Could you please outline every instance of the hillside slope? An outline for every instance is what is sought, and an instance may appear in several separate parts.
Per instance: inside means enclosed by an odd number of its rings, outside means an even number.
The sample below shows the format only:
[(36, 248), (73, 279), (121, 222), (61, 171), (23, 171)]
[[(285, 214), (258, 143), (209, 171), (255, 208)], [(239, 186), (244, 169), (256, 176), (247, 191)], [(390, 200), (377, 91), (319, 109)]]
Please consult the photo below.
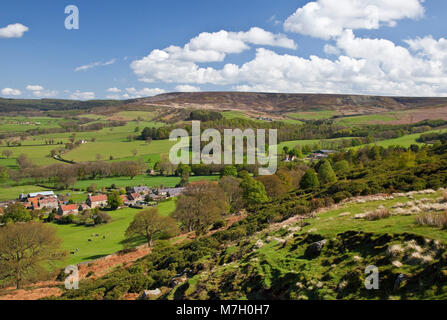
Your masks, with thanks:
[(447, 98), (426, 98), (392, 97), (349, 95), (317, 94), (298, 94), (264, 93), (226, 92), (198, 92), (196, 93), (174, 93), (162, 94), (154, 97), (138, 99), (134, 104), (150, 106), (160, 106), (180, 108), (188, 108), (211, 109), (222, 111), (226, 109), (231, 110), (251, 111), (278, 115), (291, 112), (300, 112), (324, 110), (330, 110), (337, 111), (342, 114), (355, 114), (378, 113), (392, 111), (432, 107), (447, 107)]

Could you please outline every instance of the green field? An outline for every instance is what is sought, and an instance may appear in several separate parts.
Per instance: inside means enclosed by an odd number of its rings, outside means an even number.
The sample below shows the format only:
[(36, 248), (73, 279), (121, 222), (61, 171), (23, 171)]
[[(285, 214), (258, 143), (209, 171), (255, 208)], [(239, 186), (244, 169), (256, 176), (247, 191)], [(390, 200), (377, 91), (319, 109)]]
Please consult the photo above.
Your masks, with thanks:
[[(123, 243), (125, 231), (133, 219), (134, 215), (142, 210), (129, 208), (126, 208), (111, 212), (107, 212), (112, 216), (112, 221), (108, 224), (92, 227), (69, 225), (62, 225), (54, 224), (57, 230), (57, 234), (63, 241), (62, 248), (68, 251), (68, 257), (64, 264), (75, 264), (96, 259), (105, 256), (123, 249)], [(175, 201), (172, 200), (160, 203), (158, 207), (160, 214), (166, 216), (173, 212), (175, 208)], [(141, 241), (134, 243), (136, 245), (145, 244), (142, 238)], [(69, 253), (76, 250), (77, 247), (80, 251), (72, 255)], [(97, 234), (100, 236), (95, 236)]]
[(132, 157), (133, 155), (132, 151), (137, 149), (137, 156), (148, 155), (158, 155), (168, 153), (170, 148), (176, 143), (168, 140), (155, 140), (148, 144), (143, 141), (137, 141), (126, 142), (128, 141), (110, 141), (104, 142), (100, 141), (84, 144), (73, 150), (63, 155), (63, 159), (72, 160), (76, 162), (91, 161), (96, 161), (96, 154), (100, 154), (104, 160), (108, 160), (111, 155), (116, 159)]
[(240, 118), (245, 119), (252, 119), (245, 114), (245, 113), (238, 111), (224, 111), (220, 113), (225, 117), (223, 118), (230, 119)]
[(381, 123), (385, 123), (398, 120), (400, 115), (402, 115), (402, 113), (396, 112), (387, 112), (389, 113), (376, 114), (357, 116), (347, 117), (341, 118), (337, 120), (337, 123), (344, 125), (350, 126), (366, 124)]
[(338, 114), (339, 113), (335, 111), (325, 110), (320, 110), (322, 111), (308, 112), (288, 113), (285, 115), (292, 119), (297, 120), (316, 120), (329, 119)]
[[(135, 186), (144, 185), (150, 187), (158, 186), (173, 187), (181, 181), (180, 177), (171, 176), (173, 177), (155, 176), (140, 175), (131, 179), (127, 177), (106, 178), (94, 180), (88, 180), (78, 181), (74, 188), (85, 189), (92, 184), (96, 184), (98, 188), (109, 187), (113, 184), (117, 187)], [(191, 182), (203, 180), (211, 181), (216, 180), (220, 177), (218, 176), (191, 176), (189, 180)]]
[(114, 117), (118, 116), (127, 120), (135, 120), (139, 118), (146, 120), (144, 121), (149, 121), (153, 119), (153, 118), (157, 116), (157, 112), (153, 111), (122, 111), (115, 114), (114, 113)]
[(59, 123), (68, 122), (69, 120), (59, 118), (45, 117), (30, 117), (19, 116), (15, 117), (0, 117), (0, 133), (15, 132), (24, 132), (28, 130), (42, 128), (58, 128), (60, 127)]
[[(368, 145), (375, 145), (379, 146), (384, 147), (396, 146), (409, 147), (413, 144), (421, 145), (425, 144), (416, 141), (421, 135), (421, 133), (416, 133), (418, 134), (413, 134), (405, 135), (401, 137), (397, 138), (378, 141), (376, 143), (370, 144)], [(423, 133), (439, 133), (446, 132), (447, 130), (447, 129), (443, 129), (439, 130), (434, 130)], [(352, 147), (352, 149), (358, 149), (366, 146), (367, 145), (364, 145), (360, 146)]]
[(306, 145), (312, 145), (317, 144), (324, 140), (325, 141), (338, 141), (342, 140), (351, 139), (350, 137), (346, 137), (344, 138), (326, 139), (320, 140), (322, 139), (304, 140), (297, 140), (281, 142), (278, 146), (278, 152), (281, 153), (283, 148), (286, 146), (289, 148), (293, 148), (298, 145), (302, 147)]
[[(91, 141), (94, 137), (96, 142), (88, 142), (65, 154), (63, 158), (76, 161), (96, 161), (96, 154), (101, 154), (104, 160), (109, 160), (110, 155), (117, 159), (125, 158), (128, 160), (133, 157), (132, 150), (137, 149), (137, 156), (146, 156), (145, 158), (155, 161), (159, 160), (160, 154), (169, 152), (171, 146), (176, 143), (165, 140), (153, 141), (150, 145), (138, 140), (129, 142), (127, 140), (128, 135), (139, 135), (141, 131), (144, 127), (159, 127), (164, 124), (148, 121), (130, 121), (125, 126), (117, 127), (107, 128), (94, 132), (76, 132), (76, 140), (84, 140)], [(22, 146), (16, 147), (8, 147), (5, 145), (0, 145), (0, 166), (7, 166), (11, 168), (17, 168), (15, 159), (21, 154), (26, 154), (32, 161), (35, 165), (45, 165), (58, 162), (49, 156), (51, 150), (56, 149), (63, 148), (73, 133), (64, 133), (46, 134), (32, 137), (26, 140), (22, 141)], [(7, 149), (12, 151), (13, 155), (8, 159), (1, 157), (1, 153)], [(45, 140), (54, 139), (56, 143), (60, 142), (63, 144), (46, 145)]]

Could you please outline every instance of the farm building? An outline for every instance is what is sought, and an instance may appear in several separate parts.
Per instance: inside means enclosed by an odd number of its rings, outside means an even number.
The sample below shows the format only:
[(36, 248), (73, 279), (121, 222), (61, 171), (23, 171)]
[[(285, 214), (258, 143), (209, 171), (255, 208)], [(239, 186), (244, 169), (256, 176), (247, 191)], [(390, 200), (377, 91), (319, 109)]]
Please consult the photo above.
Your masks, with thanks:
[(157, 192), (158, 195), (160, 196), (175, 197), (179, 195), (183, 192), (185, 188), (181, 187), (182, 188), (171, 188), (159, 189)]
[(85, 203), (81, 203), (79, 206), (78, 210), (81, 211), (85, 211), (90, 209), (90, 206)]
[(92, 208), (103, 207), (107, 206), (108, 202), (107, 201), (107, 195), (103, 194), (95, 196), (89, 195), (86, 201), (86, 204), (90, 206)]
[(134, 201), (140, 201), (144, 200), (144, 197), (138, 193), (131, 193), (129, 196), (129, 200)]
[(133, 193), (144, 194), (148, 194), (150, 191), (148, 187), (146, 186), (136, 186), (138, 187), (133, 187), (132, 189)]
[(58, 210), (58, 214), (61, 216), (65, 216), (70, 214), (77, 215), (79, 211), (78, 212), (78, 207), (76, 204), (72, 204), (70, 205), (63, 205), (59, 206)]
[(39, 200), (38, 198), (37, 207), (34, 206), (33, 209), (39, 209), (37, 210), (46, 209), (54, 209), (58, 208), (58, 202), (57, 198), (53, 196), (54, 197), (41, 197)]

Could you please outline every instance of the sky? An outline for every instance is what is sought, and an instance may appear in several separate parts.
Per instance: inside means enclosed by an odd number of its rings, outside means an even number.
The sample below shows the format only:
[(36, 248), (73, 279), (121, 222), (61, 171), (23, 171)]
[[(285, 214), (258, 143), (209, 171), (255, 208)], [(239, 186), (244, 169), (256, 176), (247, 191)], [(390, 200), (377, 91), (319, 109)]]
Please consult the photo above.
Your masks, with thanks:
[[(168, 92), (229, 91), (361, 94), (395, 96), (447, 96), (447, 41), (444, 37), (447, 23), (447, 2), (443, 0), (275, 0), (166, 0), (162, 1), (140, 0), (117, 1), (103, 0), (1, 0), (0, 5), (0, 97), (6, 98), (127, 99), (150, 96)], [(73, 18), (73, 10), (66, 11), (67, 6), (75, 6), (78, 12), (78, 19)], [(71, 28), (77, 20), (78, 28)]]

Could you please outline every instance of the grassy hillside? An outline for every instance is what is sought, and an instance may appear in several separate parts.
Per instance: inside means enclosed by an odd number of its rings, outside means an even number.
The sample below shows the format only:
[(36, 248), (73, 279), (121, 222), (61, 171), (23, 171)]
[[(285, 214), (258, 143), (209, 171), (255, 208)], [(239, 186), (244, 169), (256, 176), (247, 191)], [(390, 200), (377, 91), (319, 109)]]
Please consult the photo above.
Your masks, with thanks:
[[(142, 210), (127, 208), (111, 212), (108, 212), (113, 219), (110, 223), (93, 227), (70, 225), (56, 225), (58, 236), (63, 240), (62, 248), (70, 252), (75, 251), (77, 247), (80, 250), (74, 254), (69, 254), (65, 264), (75, 264), (96, 259), (105, 256), (123, 249), (123, 241), (125, 238), (124, 234), (136, 213)], [(160, 214), (166, 216), (173, 212), (175, 208), (175, 200), (159, 203), (158, 208)], [(142, 238), (132, 244), (136, 246), (145, 243), (145, 240)]]
[[(354, 218), (356, 214), (370, 211), (382, 206), (390, 209), (398, 203), (409, 203), (413, 201), (436, 202), (441, 193), (429, 194), (420, 194), (411, 197), (401, 196), (386, 200), (379, 196), (377, 201), (360, 200), (352, 202), (321, 213), (312, 218), (298, 221), (294, 219), (270, 227), (267, 231), (261, 232), (240, 242), (229, 245), (216, 260), (203, 260), (204, 270), (170, 292), (164, 297), (170, 299), (342, 299), (445, 299), (447, 295), (446, 268), (430, 273), (439, 263), (447, 241), (445, 231), (437, 227), (418, 226), (414, 215), (395, 214), (388, 218), (375, 221)], [(364, 288), (365, 268), (371, 265), (377, 266), (379, 271), (379, 290), (368, 290)], [(312, 256), (305, 251), (312, 243), (323, 240), (327, 241), (320, 254)], [(395, 282), (399, 274), (405, 274), (405, 281), (395, 288)], [(441, 277), (442, 281), (436, 281), (437, 277)]]

